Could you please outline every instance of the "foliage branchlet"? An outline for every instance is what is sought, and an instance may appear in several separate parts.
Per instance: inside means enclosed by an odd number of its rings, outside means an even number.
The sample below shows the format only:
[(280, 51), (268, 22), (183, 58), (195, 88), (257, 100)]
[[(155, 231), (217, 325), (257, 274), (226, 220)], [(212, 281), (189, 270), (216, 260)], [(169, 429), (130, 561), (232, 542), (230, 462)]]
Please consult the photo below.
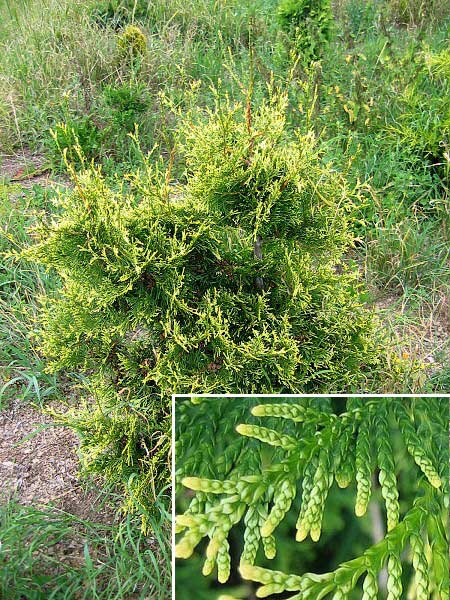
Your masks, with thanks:
[[(247, 454), (264, 454), (265, 458), (249, 470), (244, 452), (221, 481), (202, 476), (185, 476), (193, 466), (179, 457), (178, 482), (207, 499), (199, 513), (195, 497), (185, 513), (177, 516), (177, 531), (180, 536), (176, 549), (177, 558), (189, 558), (203, 538), (209, 539), (206, 564), (208, 574), (212, 572), (220, 549), (222, 562), (228, 547), (227, 537), (232, 528), (242, 519), (244, 524), (244, 546), (240, 561), (240, 571), (243, 577), (263, 584), (257, 593), (258, 597), (289, 591), (299, 592), (292, 599), (315, 599), (334, 594), (333, 598), (346, 598), (362, 576), (363, 600), (371, 600), (377, 597), (377, 575), (386, 566), (388, 574), (387, 591), (390, 600), (402, 598), (402, 552), (410, 545), (418, 598), (429, 598), (433, 589), (441, 599), (448, 595), (448, 575), (444, 576), (444, 556), (448, 547), (443, 522), (448, 501), (448, 441), (447, 432), (448, 404), (445, 399), (408, 399), (404, 398), (348, 399), (345, 412), (334, 413), (328, 408), (321, 410), (307, 399), (288, 398), (284, 403), (274, 402), (254, 405), (251, 411), (259, 422), (237, 424), (236, 432), (247, 437), (257, 446), (247, 449)], [(345, 484), (356, 483), (355, 514), (360, 517), (367, 511), (373, 485), (374, 473), (378, 472), (380, 486), (386, 509), (386, 535), (380, 542), (369, 548), (359, 557), (341, 564), (334, 572), (320, 574), (290, 575), (257, 566), (257, 554), (265, 539), (276, 540), (276, 529), (290, 510), (295, 497), (301, 494), (301, 507), (297, 522), (297, 542), (310, 536), (312, 541), (319, 541), (328, 493), (335, 479), (342, 488), (342, 469), (348, 459), (356, 464), (346, 472)], [(400, 431), (404, 453), (410, 455), (409, 468), (416, 468), (419, 483), (414, 503), (401, 518), (399, 499), (397, 454), (392, 441), (395, 429)], [(417, 433), (425, 425), (432, 434), (429, 442), (420, 441)], [(230, 566), (227, 558), (227, 569), (223, 570), (218, 560), (219, 581), (224, 582)], [(197, 445), (197, 472), (201, 472), (202, 446)], [(208, 401), (211, 419), (216, 407)], [(259, 424), (269, 420), (270, 428)], [(269, 447), (273, 448), (271, 458), (267, 454)], [(221, 427), (216, 422), (215, 436)], [(178, 446), (185, 451), (187, 442)], [(224, 437), (231, 438), (229, 430)], [(425, 548), (431, 548), (430, 557)], [(227, 400), (217, 401), (226, 405)]]

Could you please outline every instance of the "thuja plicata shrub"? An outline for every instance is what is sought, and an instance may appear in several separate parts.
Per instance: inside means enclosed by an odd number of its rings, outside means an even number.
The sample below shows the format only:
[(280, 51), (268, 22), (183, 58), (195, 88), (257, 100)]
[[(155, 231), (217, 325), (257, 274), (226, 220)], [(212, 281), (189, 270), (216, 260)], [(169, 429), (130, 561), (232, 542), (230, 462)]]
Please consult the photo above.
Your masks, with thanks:
[(186, 120), (180, 127), (179, 146), (187, 166), (183, 184), (171, 183), (171, 163), (148, 159), (145, 167), (108, 185), (98, 167), (76, 173), (72, 170), (74, 187), (60, 197), (61, 212), (36, 230), (36, 244), (24, 254), (59, 273), (62, 283), (58, 294), (42, 299), (42, 349), (51, 369), (77, 370), (89, 375), (91, 395), (83, 410), (75, 409), (63, 418), (81, 433), (84, 465), (125, 486), (131, 506), (143, 508), (151, 504), (153, 489), (167, 481), (170, 434), (170, 394), (177, 392), (263, 392), (353, 388), (364, 385), (379, 361), (380, 350), (374, 340), (375, 325), (371, 313), (363, 307), (357, 271), (343, 262), (343, 254), (352, 242), (349, 225), (352, 196), (339, 172), (323, 168), (312, 136), (289, 136), (286, 126), (286, 97), (274, 96), (258, 108), (217, 98), (216, 108), (202, 117)]
[[(177, 543), (176, 557), (188, 560), (203, 539), (207, 540), (203, 569), (204, 576), (216, 572), (219, 583), (226, 583), (230, 574), (230, 537), (239, 523), (243, 523), (244, 533), (240, 545), (240, 573), (243, 578), (261, 584), (256, 594), (260, 598), (291, 591), (290, 600), (346, 599), (356, 586), (362, 586), (362, 600), (375, 600), (378, 596), (378, 575), (385, 568), (387, 572), (386, 592), (389, 600), (406, 598), (402, 580), (403, 565), (407, 555), (413, 567), (415, 598), (422, 600), (432, 598), (449, 599), (449, 585), (447, 524), (448, 510), (448, 434), (449, 400), (444, 398), (348, 398), (343, 410), (336, 410), (336, 402), (327, 398), (297, 398), (253, 400), (251, 410), (244, 414), (241, 398), (237, 404), (229, 399), (196, 397), (191, 407), (186, 400), (180, 402), (177, 418), (176, 445), (177, 487), (192, 490), (187, 510), (176, 518)], [(355, 495), (354, 510), (358, 518), (366, 513), (376, 486), (386, 508), (385, 536), (358, 556), (340, 564), (334, 571), (319, 573), (287, 573), (260, 567), (261, 549), (268, 560), (276, 556), (278, 527), (291, 511), (294, 498), (302, 496), (293, 536), (300, 543), (309, 536), (314, 543), (319, 540), (329, 492), (335, 482), (339, 488), (353, 487)], [(400, 483), (405, 475), (415, 472), (414, 496), (409, 504), (399, 495)]]

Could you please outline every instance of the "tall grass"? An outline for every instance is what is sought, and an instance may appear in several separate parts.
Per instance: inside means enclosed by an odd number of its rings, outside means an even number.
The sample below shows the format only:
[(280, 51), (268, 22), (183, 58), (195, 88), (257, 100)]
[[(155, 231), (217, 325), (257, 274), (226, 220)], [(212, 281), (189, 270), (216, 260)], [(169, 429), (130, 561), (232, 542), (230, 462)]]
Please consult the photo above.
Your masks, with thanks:
[[(220, 77), (233, 86), (233, 81), (222, 68), (231, 47), (235, 62), (244, 74), (248, 66), (249, 19), (254, 12), (257, 16), (257, 28), (264, 32), (268, 27), (262, 15), (267, 14), (269, 2), (237, 2), (218, 3), (211, 0), (165, 1), (159, 0), (149, 3), (145, 19), (138, 22), (148, 39), (148, 50), (137, 63), (131, 64), (123, 60), (117, 47), (118, 32), (111, 25), (99, 26), (94, 13), (102, 3), (89, 0), (74, 2), (47, 0), (18, 4), (7, 0), (0, 10), (4, 20), (4, 32), (0, 42), (3, 59), (0, 66), (0, 128), (3, 132), (0, 143), (11, 149), (22, 142), (38, 148), (48, 139), (47, 130), (61, 120), (76, 127), (79, 118), (90, 118), (92, 127), (102, 132), (106, 129), (104, 159), (106, 154), (114, 156), (116, 162), (130, 159), (125, 136), (121, 137), (120, 143), (113, 143), (118, 134), (117, 126), (111, 127), (112, 116), (104, 95), (105, 88), (140, 83), (144, 86), (149, 101), (148, 108), (139, 120), (141, 139), (146, 147), (151, 147), (156, 139), (167, 146), (171, 128), (159, 97), (162, 91), (178, 102), (183, 102), (183, 93), (197, 77), (215, 83)], [(270, 44), (270, 38), (265, 34), (263, 43)]]
[(420, 224), (417, 219), (410, 218), (391, 224), (379, 221), (368, 236), (367, 252), (365, 256), (366, 264), (366, 277), (370, 284), (387, 291), (407, 295), (419, 290), (427, 290), (428, 301), (432, 301), (434, 295), (440, 296), (450, 281), (450, 248), (441, 226), (433, 221)]
[(49, 507), (40, 509), (36, 507), (24, 506), (12, 501), (0, 508), (0, 596), (6, 600), (102, 600), (123, 599), (160, 600), (169, 598), (171, 586), (171, 558), (169, 524), (165, 498), (161, 497), (158, 502), (159, 517), (149, 516), (152, 532), (147, 538), (141, 533), (138, 521), (129, 515), (123, 518), (117, 517), (111, 525), (77, 517), (64, 511)]
[(35, 265), (16, 260), (14, 253), (30, 242), (30, 233), (29, 229), (38, 218), (39, 212), (50, 210), (52, 192), (37, 186), (33, 190), (23, 191), (20, 186), (0, 183), (0, 370), (0, 410), (13, 397), (42, 404), (47, 399), (58, 394), (58, 384), (56, 376), (45, 373), (45, 359), (36, 351), (37, 318), (39, 296), (57, 288), (57, 280), (53, 274), (46, 273)]

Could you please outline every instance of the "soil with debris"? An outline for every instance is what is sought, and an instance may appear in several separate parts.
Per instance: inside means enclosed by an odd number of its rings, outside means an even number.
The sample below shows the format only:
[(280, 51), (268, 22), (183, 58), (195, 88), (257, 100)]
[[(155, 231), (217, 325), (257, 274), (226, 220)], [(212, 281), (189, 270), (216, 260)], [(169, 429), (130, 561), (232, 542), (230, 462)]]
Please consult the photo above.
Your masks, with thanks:
[(22, 504), (44, 504), (57, 501), (64, 503), (77, 487), (77, 454), (77, 441), (75, 436), (69, 429), (52, 426), (50, 419), (30, 407), (18, 405), (0, 413), (0, 480), (4, 483), (0, 495), (0, 500), (13, 496)]
[(45, 185), (50, 185), (52, 182), (50, 178), (51, 172), (44, 158), (40, 155), (33, 153), (25, 147), (19, 154), (13, 155), (6, 155), (0, 154), (0, 176), (5, 177), (9, 182), (19, 184), (25, 188), (30, 187), (36, 184)]
[(30, 406), (19, 403), (13, 403), (9, 408), (0, 412), (0, 480), (2, 484), (0, 490), (0, 504), (4, 504), (12, 497), (21, 504), (39, 507), (50, 504), (84, 519), (94, 519), (98, 522), (111, 519), (111, 515), (96, 506), (96, 489), (88, 489), (78, 477), (79, 459), (77, 454), (79, 442), (74, 432), (66, 427), (54, 425), (50, 417)]

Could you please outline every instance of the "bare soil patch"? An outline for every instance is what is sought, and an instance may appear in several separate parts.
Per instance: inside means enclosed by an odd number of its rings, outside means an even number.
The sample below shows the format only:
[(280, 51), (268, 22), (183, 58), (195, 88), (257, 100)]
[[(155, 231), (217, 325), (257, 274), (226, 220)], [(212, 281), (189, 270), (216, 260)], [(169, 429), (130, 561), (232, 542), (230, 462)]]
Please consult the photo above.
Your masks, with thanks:
[(20, 154), (12, 155), (0, 155), (0, 176), (4, 177), (11, 182), (19, 183), (25, 187), (29, 187), (37, 183), (45, 185), (50, 183), (50, 169), (46, 167), (45, 159), (40, 155), (32, 153), (29, 149), (24, 148)]
[(56, 178), (52, 176), (51, 170), (45, 157), (26, 148), (24, 148), (19, 154), (11, 155), (0, 154), (0, 178), (4, 178), (8, 182), (18, 184), (25, 189), (29, 189), (36, 185), (46, 186), (61, 185), (69, 185), (70, 182), (68, 178), (60, 174)]
[(2, 484), (0, 490), (0, 504), (4, 504), (13, 497), (20, 503), (26, 505), (41, 506), (52, 505), (84, 519), (93, 519), (98, 522), (110, 522), (114, 518), (110, 507), (100, 506), (95, 487), (92, 483), (88, 486), (78, 478), (79, 461), (78, 454), (79, 441), (75, 433), (69, 428), (53, 424), (51, 417), (28, 405), (13, 403), (10, 407), (0, 413), (0, 480)]

